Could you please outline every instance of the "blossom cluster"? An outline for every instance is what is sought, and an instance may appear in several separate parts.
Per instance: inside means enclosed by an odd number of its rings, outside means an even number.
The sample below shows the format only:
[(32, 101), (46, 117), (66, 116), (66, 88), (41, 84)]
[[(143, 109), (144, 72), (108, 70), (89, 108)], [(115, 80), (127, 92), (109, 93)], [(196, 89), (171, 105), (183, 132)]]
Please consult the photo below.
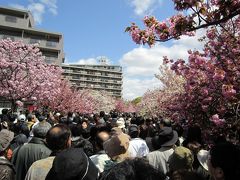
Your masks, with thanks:
[(151, 16), (146, 16), (143, 21), (146, 28), (142, 30), (134, 23), (130, 26), (126, 28), (126, 31), (129, 32), (134, 42), (138, 44), (147, 44), (150, 46), (154, 45), (158, 41), (166, 41), (172, 39), (179, 39), (181, 35), (187, 35), (191, 36), (195, 34), (195, 30), (202, 28), (220, 24), (225, 22), (230, 19), (237, 16), (240, 12), (240, 2), (237, 0), (222, 1), (218, 0), (212, 0), (208, 1), (202, 0), (173, 0), (176, 10), (180, 12), (166, 20), (162, 21), (158, 21), (155, 17)]

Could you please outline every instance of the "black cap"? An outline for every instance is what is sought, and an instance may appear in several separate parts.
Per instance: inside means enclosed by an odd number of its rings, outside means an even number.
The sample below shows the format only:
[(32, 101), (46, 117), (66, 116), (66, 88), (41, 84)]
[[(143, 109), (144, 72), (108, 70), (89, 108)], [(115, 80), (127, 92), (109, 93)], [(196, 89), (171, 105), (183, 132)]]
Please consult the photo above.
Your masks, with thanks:
[(48, 174), (46, 178), (46, 180), (96, 180), (98, 177), (98, 170), (94, 164), (93, 163), (80, 148), (71, 148), (66, 150), (65, 150), (58, 154), (55, 158), (53, 162), (53, 165)]
[(131, 134), (133, 132), (138, 132), (138, 126), (135, 124), (131, 124), (128, 129), (129, 130), (129, 134)]

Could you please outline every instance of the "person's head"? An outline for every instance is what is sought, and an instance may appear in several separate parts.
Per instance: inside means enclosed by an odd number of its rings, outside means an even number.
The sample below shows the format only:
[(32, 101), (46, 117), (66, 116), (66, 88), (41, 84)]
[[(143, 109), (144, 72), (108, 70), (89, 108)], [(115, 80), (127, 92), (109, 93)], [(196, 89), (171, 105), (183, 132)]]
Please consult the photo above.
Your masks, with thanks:
[(193, 160), (194, 162), (194, 157), (192, 153), (189, 149), (182, 146), (180, 146), (175, 148), (173, 153), (169, 158), (168, 162), (169, 164), (169, 168), (171, 172), (173, 172), (177, 170), (192, 170)]
[(202, 138), (201, 129), (198, 125), (194, 125), (190, 127), (189, 128), (187, 134), (186, 140), (189, 142), (198, 142), (200, 145), (202, 142)]
[(68, 112), (67, 117), (72, 117), (73, 115), (73, 113), (72, 112)]
[(52, 126), (48, 123), (44, 122), (40, 122), (40, 123), (36, 125), (33, 129), (33, 133), (34, 137), (41, 138), (41, 139), (45, 139), (46, 135), (48, 131), (51, 127)]
[(82, 129), (87, 129), (88, 127), (88, 120), (83, 120), (81, 124), (82, 125)]
[(50, 149), (54, 152), (58, 152), (68, 148), (71, 146), (71, 132), (69, 128), (66, 125), (62, 124), (58, 124), (53, 127), (47, 132), (46, 139), (47, 144)]
[(124, 132), (122, 130), (122, 129), (117, 127), (113, 127), (115, 128), (112, 128), (110, 133), (111, 135), (112, 136), (119, 135)]
[(7, 115), (8, 113), (8, 109), (2, 109), (2, 115)]
[(185, 170), (178, 170), (176, 171), (172, 174), (171, 175), (170, 180), (205, 180), (199, 173), (191, 171)]
[(130, 137), (126, 134), (122, 133), (121, 134), (114, 136), (113, 136), (103, 144), (104, 148), (104, 149), (106, 152), (106, 153), (112, 160), (121, 161), (129, 157), (128, 149), (129, 145), (129, 141)]
[(30, 131), (26, 123), (24, 122), (19, 122), (15, 124), (14, 127), (14, 133), (17, 134), (25, 134), (28, 138), (30, 135)]
[(117, 127), (121, 129), (124, 128), (125, 128), (125, 122), (124, 118), (120, 117), (121, 118), (117, 119), (116, 123)]
[(128, 133), (131, 138), (135, 138), (139, 137), (139, 133), (140, 133), (139, 127), (135, 124), (131, 124), (133, 125), (130, 125), (128, 129)]
[(74, 124), (73, 124), (69, 125), (73, 138), (74, 137), (78, 137), (82, 135), (82, 129), (80, 125)]
[(179, 124), (177, 124), (172, 128), (178, 133), (178, 137), (181, 137), (182, 136), (184, 131), (183, 127)]
[(100, 131), (102, 132), (97, 132), (95, 140), (96, 145), (96, 149), (99, 150), (103, 150), (104, 149), (103, 146), (104, 142), (106, 142), (110, 137), (109, 133), (105, 131)]
[(103, 118), (105, 116), (105, 112), (104, 111), (100, 111), (100, 118)]
[(160, 128), (162, 129), (164, 127), (171, 127), (172, 125), (171, 120), (169, 119), (164, 119), (166, 118), (160, 120)]
[(14, 137), (14, 133), (6, 129), (4, 129), (0, 131), (0, 156), (6, 155), (5, 154), (5, 152), (8, 148), (10, 144)]
[(28, 122), (34, 121), (35, 118), (33, 114), (28, 114), (27, 117)]
[(54, 160), (53, 163), (52, 167), (46, 177), (46, 180), (96, 180), (98, 177), (98, 170), (94, 164), (93, 163), (80, 148), (70, 148), (65, 150), (64, 150), (58, 154), (57, 155)]
[(234, 145), (230, 143), (223, 143), (221, 144), (215, 145), (210, 151), (210, 153), (208, 161), (208, 167), (210, 175), (216, 180), (235, 180), (237, 176), (239, 179), (240, 175), (240, 150)]
[(160, 131), (158, 135), (152, 138), (151, 143), (152, 141), (152, 145), (155, 150), (160, 148), (161, 147), (173, 147), (176, 143), (178, 140), (178, 136), (176, 131), (175, 131), (170, 127), (163, 127)]
[(46, 116), (42, 116), (42, 115), (38, 117), (39, 122), (42, 122), (46, 120)]
[(165, 180), (166, 178), (166, 176), (160, 171), (151, 166), (145, 159), (136, 158), (134, 159), (129, 159), (119, 163), (110, 169), (110, 170), (103, 174), (103, 178), (102, 176), (101, 180), (147, 180), (156, 180), (154, 179), (161, 180)]
[(18, 116), (18, 121), (23, 122), (27, 121), (26, 120), (26, 116), (23, 114), (22, 114)]

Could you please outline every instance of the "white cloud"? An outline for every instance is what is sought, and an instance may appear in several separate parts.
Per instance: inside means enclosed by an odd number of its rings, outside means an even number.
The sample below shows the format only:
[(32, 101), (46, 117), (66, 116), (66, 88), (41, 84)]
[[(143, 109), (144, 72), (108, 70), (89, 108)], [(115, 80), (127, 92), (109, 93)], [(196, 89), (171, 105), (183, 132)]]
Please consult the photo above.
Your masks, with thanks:
[(35, 24), (40, 24), (42, 23), (43, 15), (45, 12), (45, 6), (43, 4), (39, 3), (32, 3), (30, 4), (29, 4), (27, 9), (30, 10), (30, 11), (32, 14), (34, 18), (34, 21), (37, 23)]
[(98, 64), (98, 63), (96, 58), (89, 58), (87, 59), (81, 59), (77, 61), (77, 64), (84, 64), (93, 65)]
[(142, 80), (138, 78), (132, 78), (124, 77), (123, 80), (123, 98), (126, 99), (131, 100), (137, 97), (142, 96), (144, 92), (145, 92), (149, 89), (153, 89), (159, 87), (160, 87), (161, 84), (159, 80), (153, 77), (149, 79)]
[(57, 0), (40, 0), (41, 3), (48, 7), (48, 9), (53, 15), (57, 15)]
[(130, 4), (134, 9), (134, 13), (137, 15), (142, 16), (147, 14), (151, 14), (154, 9), (159, 6), (162, 2), (162, 0), (127, 0), (131, 3)]
[(82, 64), (93, 65), (98, 65), (100, 64), (100, 60), (103, 59), (106, 61), (106, 64), (110, 65), (111, 63), (110, 59), (106, 58), (108, 57), (103, 56), (99, 56), (95, 58), (80, 59), (76, 62), (75, 63), (73, 62), (75, 64), (80, 64), (84, 65)]
[(19, 9), (23, 9), (31, 11), (32, 14), (34, 18), (35, 23), (37, 24), (41, 24), (43, 19), (43, 16), (46, 12), (46, 10), (52, 14), (55, 15), (57, 15), (57, 0), (39, 0), (37, 1), (29, 0), (29, 4), (26, 6), (24, 6), (20, 4), (8, 4), (12, 7)]
[(123, 67), (124, 74), (123, 87), (123, 97), (126, 99), (132, 99), (142, 95), (148, 89), (152, 89), (160, 86), (160, 81), (153, 76), (160, 71), (158, 69), (161, 64), (162, 64), (163, 56), (167, 56), (172, 59), (177, 59), (181, 58), (186, 60), (188, 59), (188, 55), (187, 51), (190, 49), (202, 49), (203, 44), (196, 39), (202, 36), (203, 31), (198, 31), (195, 37), (190, 37), (184, 36), (179, 40), (173, 41), (171, 46), (167, 46), (162, 43), (154, 46), (155, 47), (149, 48), (140, 46), (139, 48), (136, 48), (128, 52), (123, 55), (119, 62)]

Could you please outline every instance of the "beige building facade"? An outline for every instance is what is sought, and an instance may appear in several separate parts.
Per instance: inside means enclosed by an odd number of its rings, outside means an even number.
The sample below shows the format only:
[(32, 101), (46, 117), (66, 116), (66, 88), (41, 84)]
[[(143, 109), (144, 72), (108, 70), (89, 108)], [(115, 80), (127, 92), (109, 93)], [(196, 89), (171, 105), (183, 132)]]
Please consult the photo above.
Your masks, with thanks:
[(14, 41), (21, 40), (26, 44), (38, 44), (41, 51), (45, 58), (46, 63), (60, 65), (64, 63), (65, 57), (63, 50), (63, 35), (60, 33), (51, 32), (43, 30), (37, 29), (34, 26), (34, 21), (32, 15), (29, 11), (10, 8), (4, 7), (0, 7), (0, 39), (4, 39), (9, 38)]
[(121, 98), (122, 94), (122, 68), (121, 66), (101, 65), (84, 65), (72, 64), (68, 65), (66, 64), (62, 64), (62, 68), (64, 71), (64, 75), (72, 84), (74, 86), (78, 89), (89, 89), (105, 91), (105, 92), (114, 97)]

